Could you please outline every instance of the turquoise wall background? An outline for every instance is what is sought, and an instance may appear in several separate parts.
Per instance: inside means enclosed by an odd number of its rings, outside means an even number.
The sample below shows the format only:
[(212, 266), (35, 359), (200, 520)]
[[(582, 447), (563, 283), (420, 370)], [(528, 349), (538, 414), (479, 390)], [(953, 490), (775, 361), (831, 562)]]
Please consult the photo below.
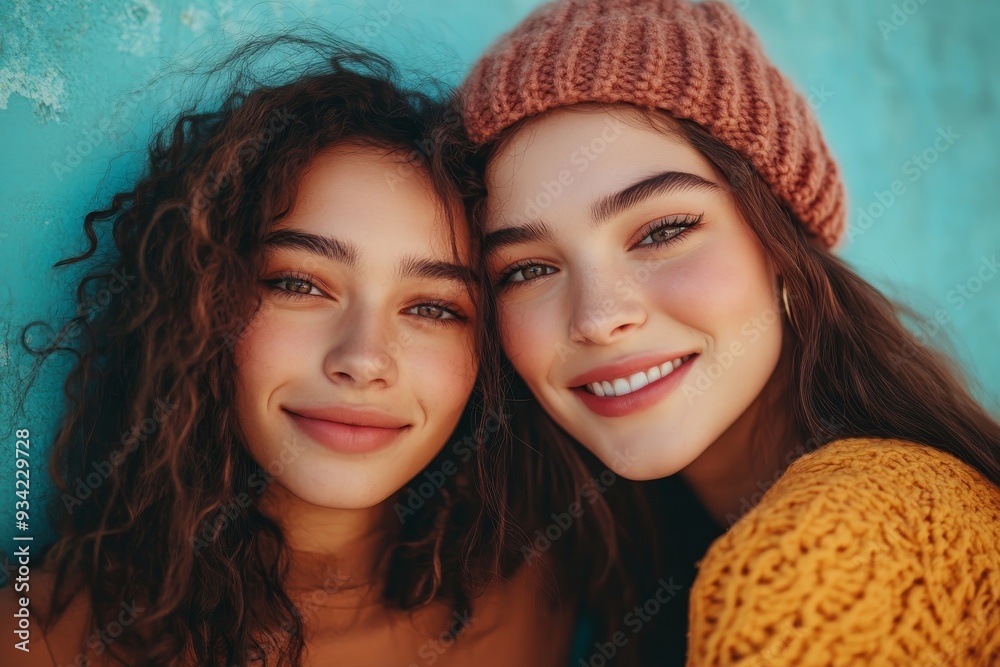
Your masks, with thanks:
[[(177, 109), (183, 77), (157, 75), (198, 65), (207, 48), (221, 52), (247, 34), (273, 31), (314, 18), (346, 36), (455, 84), (484, 47), (540, 3), (532, 0), (502, 0), (483, 4), (453, 0), (294, 1), (226, 0), (0, 0), (0, 314), (0, 549), (11, 552), (11, 535), (32, 534), (38, 542), (49, 537), (41, 509), (46, 486), (45, 455), (62, 410), (61, 385), (67, 365), (52, 360), (40, 368), (21, 350), (20, 328), (32, 319), (54, 319), (71, 313), (71, 274), (50, 268), (55, 261), (82, 248), (81, 217), (127, 183), (139, 165), (153, 125)], [(924, 319), (916, 325), (928, 340), (953, 352), (980, 386), (975, 392), (1000, 415), (1000, 269), (995, 264), (1000, 253), (1000, 108), (1000, 3), (978, 0), (951, 3), (940, 0), (843, 0), (733, 0), (760, 36), (769, 54), (811, 99), (846, 177), (850, 199), (851, 238), (841, 252), (866, 278), (918, 309)], [(31, 429), (31, 503), (29, 531), (15, 528), (15, 430)], [(25, 395), (26, 381), (37, 372), (34, 389)]]

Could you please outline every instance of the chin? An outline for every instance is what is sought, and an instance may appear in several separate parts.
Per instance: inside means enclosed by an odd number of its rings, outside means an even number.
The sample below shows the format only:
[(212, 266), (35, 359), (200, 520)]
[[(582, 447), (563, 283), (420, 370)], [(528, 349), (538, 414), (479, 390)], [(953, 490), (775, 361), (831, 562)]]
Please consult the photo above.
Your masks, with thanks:
[(283, 480), (282, 485), (301, 500), (309, 504), (330, 509), (349, 510), (358, 510), (371, 508), (383, 502), (392, 495), (393, 489), (380, 488), (380, 485), (366, 484), (356, 477), (350, 480), (341, 480), (331, 479), (320, 487), (313, 483), (298, 484), (288, 480)]
[(631, 437), (626, 438), (631, 444), (625, 448), (616, 444), (624, 439), (617, 435), (614, 440), (609, 440), (598, 450), (591, 450), (607, 468), (620, 477), (634, 481), (648, 481), (671, 476), (680, 472), (700, 455), (704, 449), (693, 445), (690, 441), (686, 443), (668, 441), (663, 438)]

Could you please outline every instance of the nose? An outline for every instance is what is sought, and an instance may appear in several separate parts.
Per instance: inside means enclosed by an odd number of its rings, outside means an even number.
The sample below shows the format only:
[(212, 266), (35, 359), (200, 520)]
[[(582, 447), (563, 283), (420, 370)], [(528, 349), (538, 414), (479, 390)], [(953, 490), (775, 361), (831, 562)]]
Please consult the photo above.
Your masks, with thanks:
[(641, 327), (647, 319), (647, 311), (633, 282), (598, 271), (589, 271), (579, 276), (572, 288), (572, 299), (569, 326), (569, 337), (572, 342), (578, 344), (590, 343), (604, 345), (614, 342), (634, 329)]
[(392, 327), (371, 308), (357, 304), (343, 314), (342, 333), (333, 342), (324, 360), (324, 371), (331, 380), (358, 388), (374, 385), (387, 386), (395, 382), (398, 371), (397, 359), (392, 353), (395, 349), (390, 343)]

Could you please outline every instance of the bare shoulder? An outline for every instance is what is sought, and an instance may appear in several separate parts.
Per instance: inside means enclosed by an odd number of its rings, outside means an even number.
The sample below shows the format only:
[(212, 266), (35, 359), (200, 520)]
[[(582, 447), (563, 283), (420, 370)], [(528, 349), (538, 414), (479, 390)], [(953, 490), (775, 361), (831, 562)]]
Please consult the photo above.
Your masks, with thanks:
[(455, 646), (457, 659), (459, 651), (463, 654), (458, 664), (476, 664), (482, 667), (516, 664), (528, 667), (547, 667), (568, 662), (570, 653), (575, 612), (572, 606), (561, 601), (551, 563), (544, 559), (536, 558), (530, 564), (525, 563), (505, 581), (494, 584), (480, 597), (473, 601), (473, 610), (467, 621), (467, 633)]

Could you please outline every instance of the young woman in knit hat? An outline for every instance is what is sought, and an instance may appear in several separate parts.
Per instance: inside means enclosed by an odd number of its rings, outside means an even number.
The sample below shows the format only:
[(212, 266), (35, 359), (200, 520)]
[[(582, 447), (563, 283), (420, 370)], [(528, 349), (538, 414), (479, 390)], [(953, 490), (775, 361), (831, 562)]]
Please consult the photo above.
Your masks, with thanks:
[[(486, 186), (475, 206), (505, 354), (518, 374), (512, 391), (533, 396), (552, 422), (521, 415), (539, 450), (566, 450), (565, 435), (582, 445), (583, 464), (572, 472), (581, 481), (601, 470), (632, 480), (662, 480), (647, 489), (662, 514), (666, 572), (691, 577), (686, 652), (688, 665), (1000, 664), (1000, 425), (970, 394), (954, 363), (916, 339), (900, 322), (901, 309), (862, 279), (833, 252), (845, 233), (845, 198), (842, 180), (805, 98), (770, 64), (754, 34), (731, 7), (721, 2), (566, 0), (541, 7), (479, 59), (463, 87), (462, 112)], [(661, 600), (660, 631), (676, 630), (666, 655), (684, 655), (684, 618)], [(638, 623), (613, 641), (597, 636), (589, 664), (596, 664), (641, 633)]]

